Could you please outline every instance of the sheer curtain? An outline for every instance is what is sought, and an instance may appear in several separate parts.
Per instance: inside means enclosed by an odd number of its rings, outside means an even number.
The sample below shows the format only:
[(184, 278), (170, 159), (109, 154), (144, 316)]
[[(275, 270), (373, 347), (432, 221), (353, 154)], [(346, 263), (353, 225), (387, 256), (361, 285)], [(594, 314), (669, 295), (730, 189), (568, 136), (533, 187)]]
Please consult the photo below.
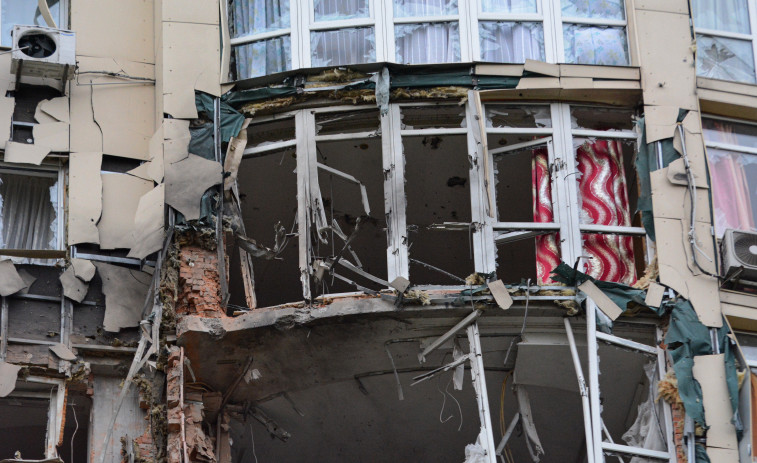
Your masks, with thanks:
[(692, 0), (692, 12), (696, 29), (712, 29), (722, 31), (742, 33), (750, 33), (749, 17), (747, 4), (747, 0)]
[(541, 23), (531, 22), (520, 23), (514, 22), (504, 22), (482, 21), (479, 24), (480, 36), (481, 59), (484, 61), (504, 63), (524, 63), (526, 59), (544, 60), (544, 48), (543, 27)]
[(457, 0), (394, 0), (394, 13), (395, 17), (411, 17), (434, 16), (457, 14), (457, 9), (458, 5)]
[[(38, 176), (31, 176), (0, 173), (0, 227), (2, 231), (0, 238), (0, 247), (7, 249), (37, 249), (41, 250), (57, 248), (57, 183), (55, 178)], [(16, 258), (11, 258), (18, 263), (47, 263), (47, 260)]]
[[(600, 140), (588, 139), (576, 149), (576, 159), (580, 176), (578, 182), (581, 205), (581, 223), (615, 226), (631, 226), (631, 221), (621, 140)], [(632, 285), (636, 280), (632, 237), (623, 235), (601, 234), (583, 234), (583, 254), (593, 257), (588, 260), (586, 273), (597, 279)]]
[(369, 5), (368, 0), (314, 0), (314, 17), (316, 21), (341, 20), (369, 16)]
[[(245, 79), (283, 71), (291, 69), (291, 40), (289, 35), (282, 36), (254, 42), (234, 47), (234, 53), (238, 79)], [(232, 2), (232, 37), (239, 37), (283, 29), (290, 28), (290, 7), (289, 0), (243, 0)]]
[(573, 24), (564, 24), (563, 29), (565, 52), (565, 59), (566, 63), (601, 65), (628, 65), (626, 33), (624, 27), (589, 26)]
[(376, 60), (375, 47), (375, 35), (373, 27), (362, 27), (360, 28), (348, 28), (311, 33), (311, 65), (315, 67), (344, 65), (371, 62)]
[[(532, 198), (534, 222), (543, 223), (549, 223), (554, 221), (550, 176), (548, 161), (548, 151), (544, 147), (532, 151)], [(559, 240), (559, 234), (548, 234), (535, 237), (536, 255), (537, 284), (542, 285), (555, 283), (550, 277), (550, 273), (560, 262), (560, 257), (558, 244)]]
[(400, 25), (395, 27), (396, 62), (406, 64), (422, 64), (456, 62), (460, 61), (460, 46), (458, 26), (457, 22), (443, 22), (439, 23), (427, 23)]

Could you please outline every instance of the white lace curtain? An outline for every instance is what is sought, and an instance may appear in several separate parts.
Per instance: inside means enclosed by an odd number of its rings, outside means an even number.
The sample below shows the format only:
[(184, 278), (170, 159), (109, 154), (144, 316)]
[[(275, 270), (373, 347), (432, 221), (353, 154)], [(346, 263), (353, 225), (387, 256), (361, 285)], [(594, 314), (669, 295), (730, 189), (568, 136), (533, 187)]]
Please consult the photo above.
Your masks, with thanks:
[(514, 22), (487, 22), (480, 22), (480, 33), (481, 57), (483, 61), (506, 63), (524, 63), (526, 59), (539, 60), (544, 60), (544, 50), (543, 27), (541, 23), (533, 22), (518, 23)]
[[(0, 235), (0, 247), (7, 249), (37, 249), (41, 250), (57, 248), (57, 183), (55, 178), (50, 177), (21, 175), (4, 173), (0, 173), (0, 227), (3, 231)], [(46, 263), (46, 260), (12, 258), (16, 263)]]
[[(288, 35), (237, 46), (234, 50), (238, 79), (245, 79), (283, 71), (291, 69), (291, 39)], [(238, 37), (266, 32), (290, 27), (290, 0), (245, 0), (233, 2), (233, 20), (232, 37)]]
[(369, 4), (368, 0), (314, 0), (314, 17), (316, 21), (341, 20), (369, 16)]

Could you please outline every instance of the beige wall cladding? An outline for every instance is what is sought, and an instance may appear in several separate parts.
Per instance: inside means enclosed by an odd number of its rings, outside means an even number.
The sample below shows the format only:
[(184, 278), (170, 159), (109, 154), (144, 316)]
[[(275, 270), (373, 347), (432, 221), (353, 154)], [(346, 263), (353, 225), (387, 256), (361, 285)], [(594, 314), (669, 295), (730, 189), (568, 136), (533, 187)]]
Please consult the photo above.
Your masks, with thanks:
[(68, 246), (80, 243), (99, 243), (99, 233), (96, 225), (100, 218), (102, 209), (102, 183), (100, 171), (102, 160), (102, 152), (82, 152), (70, 154), (69, 165), (69, 190), (68, 213)]
[(127, 61), (155, 64), (153, 35), (154, 7), (152, 0), (76, 0), (71, 3), (71, 25), (76, 34), (76, 54), (93, 57), (113, 57)]
[[(705, 418), (706, 424), (710, 427), (707, 431), (707, 444), (708, 450), (712, 447), (736, 451), (737, 447), (736, 430), (732, 422), (733, 412), (726, 383), (725, 360), (724, 353), (715, 355), (703, 355), (694, 357), (693, 375), (700, 385), (702, 390)], [(713, 460), (719, 462), (738, 461), (738, 456), (734, 453), (735, 459), (719, 460)]]
[[(672, 106), (693, 110), (697, 109), (695, 64), (688, 14), (682, 14), (648, 10), (636, 9), (636, 27), (641, 50), (640, 57), (642, 85), (645, 105)], [(669, 5), (687, 4), (683, 1), (674, 2), (670, 0)]]
[(195, 89), (216, 96), (220, 96), (220, 63), (221, 55), (219, 26), (215, 25), (173, 22), (164, 22), (162, 30), (163, 50), (163, 111), (178, 119), (192, 119), (197, 117), (195, 102)]
[(33, 144), (18, 143), (8, 140), (5, 145), (5, 151), (3, 161), (10, 163), (18, 163), (39, 165), (49, 153), (51, 149)]
[(128, 255), (130, 257), (143, 258), (161, 248), (164, 237), (165, 191), (165, 184), (161, 184), (156, 187), (142, 196), (139, 201), (135, 216), (135, 225), (133, 235), (134, 245)]
[[(130, 61), (122, 61), (112, 58), (99, 58), (79, 57), (80, 74), (77, 85), (72, 83), (71, 94), (71, 151), (92, 150), (101, 151), (105, 154), (143, 160), (147, 160), (149, 140), (154, 130), (155, 123), (153, 109), (155, 105), (154, 65)], [(118, 73), (119, 77), (109, 76), (104, 73)]]
[(162, 20), (165, 22), (179, 22), (218, 25), (219, 25), (219, 0), (195, 0), (191, 2), (191, 7), (188, 7), (186, 0), (161, 0), (162, 8)]
[(135, 243), (132, 235), (135, 230), (135, 216), (140, 198), (154, 187), (152, 180), (148, 181), (128, 174), (108, 173), (101, 174), (103, 189), (102, 199), (103, 203), (103, 210), (101, 219), (98, 225), (101, 249), (132, 248)]

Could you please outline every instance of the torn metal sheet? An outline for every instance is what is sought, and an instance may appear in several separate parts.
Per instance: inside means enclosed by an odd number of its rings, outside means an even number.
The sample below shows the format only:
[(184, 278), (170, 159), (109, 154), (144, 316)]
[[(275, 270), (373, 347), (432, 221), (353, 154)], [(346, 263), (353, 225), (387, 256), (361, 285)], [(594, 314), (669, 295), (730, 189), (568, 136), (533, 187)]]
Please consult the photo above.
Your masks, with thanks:
[(501, 280), (497, 280), (493, 282), (487, 283), (487, 285), (494, 299), (497, 303), (501, 309), (506, 310), (510, 308), (513, 304), (513, 300), (504, 284)]
[(37, 279), (29, 273), (23, 268), (17, 271), (20, 277), (25, 283), (25, 287), (19, 291), (19, 294), (27, 294), (30, 290), (32, 286)]
[(40, 145), (20, 143), (9, 140), (5, 143), (4, 162), (13, 163), (18, 163), (39, 165), (50, 152), (50, 148), (45, 147)]
[(134, 245), (129, 253), (127, 257), (145, 258), (150, 254), (160, 249), (162, 245), (164, 236), (165, 194), (165, 184), (160, 184), (140, 198), (134, 218), (134, 226), (133, 237)]
[(590, 280), (587, 280), (577, 287), (579, 289), (590, 297), (601, 311), (613, 321), (617, 319), (622, 313), (624, 311)]
[(63, 288), (63, 295), (68, 298), (77, 302), (81, 302), (86, 296), (88, 289), (88, 284), (76, 277), (75, 272), (73, 267), (70, 267), (60, 275), (59, 279)]
[(101, 174), (103, 189), (102, 195), (103, 207), (102, 215), (97, 227), (99, 231), (100, 249), (132, 248), (136, 244), (132, 235), (136, 230), (135, 225), (135, 216), (140, 198), (153, 189), (153, 182), (130, 175), (117, 173), (105, 173)]
[(654, 282), (650, 282), (645, 300), (646, 304), (651, 307), (660, 307), (663, 299), (666, 288), (665, 287)]
[(121, 328), (136, 327), (142, 318), (142, 312), (150, 282), (152, 277), (147, 273), (115, 265), (97, 262), (95, 264), (102, 281), (103, 291), (106, 303), (105, 316), (103, 324), (105, 330), (111, 332), (118, 332)]
[(200, 218), (200, 205), (203, 194), (210, 188), (222, 182), (222, 167), (220, 163), (208, 160), (191, 153), (187, 158), (175, 163), (165, 165), (165, 182), (166, 186), (165, 199), (166, 203), (183, 214), (187, 220), (196, 220)]
[(162, 29), (163, 47), (173, 51), (163, 55), (163, 77), (162, 75), (164, 112), (180, 119), (192, 119), (197, 117), (197, 110), (195, 104), (195, 90), (207, 93), (214, 96), (220, 96), (221, 92), (220, 59), (221, 55), (220, 42), (220, 30), (218, 25), (171, 22), (163, 22)]
[(50, 151), (61, 152), (67, 152), (70, 148), (70, 124), (67, 122), (53, 121), (44, 121), (32, 127), (34, 142), (35, 145), (46, 148)]
[(34, 117), (36, 121), (40, 123), (51, 122), (61, 122), (70, 123), (69, 98), (64, 96), (40, 101), (36, 108)]
[(79, 258), (72, 258), (71, 260), (72, 268), (74, 269), (74, 273), (76, 277), (85, 282), (89, 282), (94, 276), (96, 271), (96, 268), (92, 262), (88, 260)]
[(0, 296), (8, 296), (14, 294), (27, 287), (27, 285), (18, 273), (12, 261), (8, 259), (4, 260), (0, 260)]
[(738, 446), (735, 427), (732, 421), (734, 412), (732, 408), (726, 381), (725, 354), (715, 354), (711, 355), (699, 355), (694, 357), (693, 374), (695, 379), (699, 384), (702, 390), (703, 404), (706, 424), (709, 428), (707, 432), (707, 447), (737, 450)]
[(526, 59), (525, 61), (523, 70), (526, 72), (531, 72), (547, 76), (560, 77), (560, 67), (556, 64), (552, 64), (540, 61), (530, 60), (532, 59)]
[(6, 397), (15, 389), (18, 373), (21, 369), (21, 367), (16, 365), (0, 361), (0, 397)]
[(0, 99), (0, 139), (5, 140), (10, 140), (12, 118), (15, 106), (15, 99), (13, 98), (4, 97)]
[(317, 167), (329, 173), (353, 183), (357, 184), (360, 188), (363, 206), (366, 213), (366, 215), (370, 215), (370, 208), (365, 185), (353, 176), (345, 173), (326, 165), (317, 162)]
[(63, 360), (72, 361), (76, 360), (77, 356), (69, 349), (62, 343), (60, 343), (50, 346), (50, 350), (58, 357)]
[(87, 153), (71, 153), (69, 159), (69, 191), (68, 214), (68, 245), (83, 243), (99, 243), (99, 232), (96, 225), (100, 218), (102, 210), (102, 183), (100, 171), (102, 160), (102, 152), (91, 152)]
[(648, 144), (663, 139), (672, 138), (675, 133), (679, 112), (678, 106), (651, 106), (649, 105), (644, 107), (645, 127), (646, 140)]
[(229, 142), (224, 163), (224, 171), (229, 174), (224, 181), (224, 190), (229, 190), (236, 180), (240, 163), (243, 157), (243, 153), (247, 143), (247, 128), (252, 119), (250, 118), (246, 118), (239, 133), (233, 138)]

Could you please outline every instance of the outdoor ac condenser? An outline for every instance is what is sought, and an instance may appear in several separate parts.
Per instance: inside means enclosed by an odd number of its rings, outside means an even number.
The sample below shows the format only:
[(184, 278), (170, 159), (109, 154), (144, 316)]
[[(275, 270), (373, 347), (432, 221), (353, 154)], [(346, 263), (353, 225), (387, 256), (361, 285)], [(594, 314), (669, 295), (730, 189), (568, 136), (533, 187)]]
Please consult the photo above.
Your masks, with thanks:
[(753, 281), (757, 282), (757, 232), (728, 229), (725, 233), (722, 243), (723, 275), (727, 277), (732, 276), (739, 272), (737, 278), (741, 280)]
[(73, 78), (76, 63), (75, 54), (75, 33), (71, 31), (38, 26), (31, 26), (15, 25), (12, 32), (13, 42), (11, 72), (23, 76), (54, 79), (65, 81)]

